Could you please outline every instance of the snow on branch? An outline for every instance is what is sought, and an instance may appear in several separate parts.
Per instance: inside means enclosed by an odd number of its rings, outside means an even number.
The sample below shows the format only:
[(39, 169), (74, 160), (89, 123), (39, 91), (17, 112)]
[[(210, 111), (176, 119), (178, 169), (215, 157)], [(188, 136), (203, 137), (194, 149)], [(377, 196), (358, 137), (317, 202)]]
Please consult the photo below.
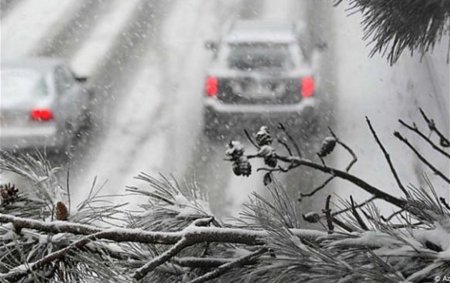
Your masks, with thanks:
[[(280, 282), (427, 282), (450, 271), (450, 211), (449, 200), (437, 194), (430, 179), (425, 179), (424, 186), (404, 186), (396, 174), (395, 163), (368, 120), (369, 128), (399, 186), (403, 188), (406, 199), (395, 196), (349, 172), (359, 160), (354, 151), (331, 130), (312, 160), (306, 159), (307, 153), (302, 153), (287, 129), (280, 125), (281, 133), (289, 137), (274, 139), (268, 127), (263, 127), (256, 134), (245, 133), (257, 152), (248, 155), (239, 141), (230, 142), (226, 152), (227, 160), (232, 163), (231, 169), (238, 177), (252, 174), (252, 160), (261, 159), (265, 165), (260, 170), (266, 171), (262, 181), (267, 187), (267, 195), (252, 194), (239, 218), (232, 221), (218, 219), (210, 210), (206, 196), (195, 186), (181, 185), (175, 179), (162, 176), (158, 178), (142, 173), (137, 178), (146, 185), (127, 188), (127, 191), (148, 199), (136, 211), (123, 211), (121, 204), (98, 202), (98, 193), (92, 188), (88, 198), (77, 210), (66, 209), (67, 198), (58, 196), (61, 186), (54, 177), (54, 170), (48, 162), (40, 160), (43, 156), (22, 156), (17, 160), (10, 154), (0, 160), (0, 168), (22, 174), (39, 186), (38, 193), (17, 187), (13, 184), (0, 184), (0, 281), (13, 282), (21, 281), (66, 282), (94, 281), (117, 282), (205, 282), (214, 278), (224, 282), (273, 282), (274, 277)], [(315, 193), (305, 194), (298, 200), (289, 196), (273, 173), (295, 171), (301, 167), (307, 167), (329, 175), (331, 179), (319, 189), (335, 179), (345, 180), (371, 195), (367, 200), (358, 203), (351, 197), (337, 205), (332, 200), (334, 196), (328, 195), (321, 211), (301, 214), (298, 208), (305, 199), (313, 197)], [(448, 154), (447, 140), (432, 120), (422, 112), (423, 117), (433, 135), (426, 135), (417, 127), (402, 123), (411, 134), (422, 136), (421, 141)], [(327, 159), (339, 145), (353, 158), (344, 168), (329, 167)], [(385, 217), (378, 212), (376, 200), (383, 200), (400, 208)], [(431, 163), (431, 173), (442, 171), (422, 154), (418, 161)], [(305, 221), (322, 225), (323, 229), (305, 229)], [(277, 153), (278, 143), (285, 154)], [(118, 224), (112, 225), (110, 219), (115, 219)]]

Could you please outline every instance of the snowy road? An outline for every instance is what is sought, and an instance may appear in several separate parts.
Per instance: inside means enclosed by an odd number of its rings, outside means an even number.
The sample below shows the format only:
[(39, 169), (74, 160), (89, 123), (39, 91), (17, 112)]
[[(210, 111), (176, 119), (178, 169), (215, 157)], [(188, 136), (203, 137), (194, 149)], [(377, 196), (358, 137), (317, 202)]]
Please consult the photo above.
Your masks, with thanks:
[[(449, 69), (442, 59), (445, 55), (445, 39), (424, 61), (404, 55), (395, 67), (388, 66), (386, 60), (377, 56), (368, 60), (369, 49), (361, 39), (361, 30), (358, 14), (347, 19), (344, 5), (334, 9), (328, 0), (245, 1), (241, 0), (180, 0), (162, 1), (132, 0), (128, 1), (74, 0), (22, 0), (8, 7), (1, 19), (1, 58), (36, 55), (66, 58), (77, 73), (90, 76), (89, 83), (96, 93), (92, 105), (93, 125), (75, 145), (73, 158), (63, 166), (71, 170), (71, 186), (75, 201), (81, 201), (86, 195), (95, 176), (99, 183), (107, 181), (103, 193), (119, 194), (123, 192), (126, 185), (136, 185), (133, 177), (141, 171), (152, 174), (165, 173), (196, 183), (210, 194), (212, 208), (220, 215), (235, 215), (251, 191), (264, 192), (260, 174), (244, 179), (233, 176), (229, 165), (223, 161), (224, 145), (211, 143), (202, 136), (202, 101), (204, 76), (211, 54), (203, 48), (204, 40), (217, 38), (223, 24), (234, 18), (275, 19), (302, 19), (308, 23), (317, 41), (327, 41), (328, 47), (319, 63), (320, 76), (323, 93), (334, 106), (334, 115), (326, 120), (345, 141), (355, 149), (360, 158), (355, 171), (369, 181), (398, 195), (393, 179), (382, 178), (388, 169), (364, 122), (364, 115), (369, 116), (399, 166), (401, 177), (405, 179), (416, 174), (417, 167), (408, 151), (393, 138), (391, 133), (400, 127), (396, 124), (398, 118), (418, 120), (417, 107), (421, 106), (433, 114), (439, 124), (449, 127), (448, 104), (449, 82)], [(299, 190), (308, 190), (324, 177), (304, 169), (281, 178), (295, 198)], [(332, 191), (345, 195), (351, 193), (363, 198), (349, 184), (336, 182), (332, 188), (312, 201), (301, 204), (304, 211), (321, 208), (325, 194)], [(332, 163), (341, 166), (347, 159), (343, 152), (338, 152)]]

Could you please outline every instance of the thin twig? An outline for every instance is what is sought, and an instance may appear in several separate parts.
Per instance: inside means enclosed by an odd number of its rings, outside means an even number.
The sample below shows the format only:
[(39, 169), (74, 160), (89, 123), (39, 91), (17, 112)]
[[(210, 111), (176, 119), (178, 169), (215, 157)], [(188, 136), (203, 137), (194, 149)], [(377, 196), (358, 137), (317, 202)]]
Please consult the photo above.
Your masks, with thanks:
[(335, 177), (336, 176), (332, 176), (328, 178), (321, 184), (321, 185), (317, 187), (312, 191), (308, 193), (300, 193), (300, 198), (297, 200), (301, 201), (303, 197), (310, 197), (314, 195), (316, 193), (321, 190), (329, 184)]
[(154, 258), (150, 261), (141, 267), (136, 270), (132, 276), (135, 280), (140, 280), (145, 277), (148, 273), (152, 271), (157, 267), (166, 262), (181, 251), (182, 250), (188, 246), (194, 244), (185, 237), (184, 237), (169, 249), (160, 255)]
[(419, 110), (422, 116), (428, 125), (429, 129), (434, 132), (438, 135), (441, 141), (441, 145), (444, 147), (450, 147), (450, 141), (446, 138), (444, 134), (443, 135), (437, 127), (433, 119), (428, 118), (422, 108), (419, 108)]
[(296, 157), (276, 155), (277, 158), (282, 161), (288, 163), (293, 162), (293, 168), (300, 166), (304, 166), (312, 168), (328, 174), (333, 175), (342, 179), (350, 182), (367, 192), (401, 208), (405, 208), (407, 204), (405, 200), (395, 197), (371, 185), (359, 178), (347, 172), (331, 167), (325, 167), (319, 164), (313, 162), (309, 160)]
[(279, 123), (279, 129), (281, 129), (287, 137), (294, 147), (297, 154), (300, 158), (303, 158), (303, 156), (298, 145), (294, 139), (287, 130), (282, 123)]
[(287, 144), (288, 143), (284, 142), (281, 138), (278, 138), (277, 141), (284, 146), (288, 153), (288, 155), (292, 156), (293, 155), (291, 150)]
[(348, 172), (357, 161), (358, 160), (357, 156), (352, 149), (339, 138), (338, 137), (329, 126), (328, 129), (333, 137), (335, 138), (336, 142), (336, 143), (340, 144), (343, 148), (347, 150), (352, 157), (352, 161), (348, 164), (346, 168), (346, 172)]
[(212, 271), (205, 274), (195, 279), (190, 281), (189, 283), (201, 283), (218, 277), (226, 272), (231, 269), (242, 265), (256, 257), (268, 251), (268, 249), (265, 247), (262, 248), (256, 251), (245, 256), (239, 258), (231, 262), (222, 265)]
[(392, 218), (401, 213), (405, 211), (403, 209), (398, 211), (397, 211), (393, 213), (389, 216), (386, 218), (383, 216), (381, 216), (381, 219), (386, 222), (389, 222)]
[[(356, 155), (352, 149), (338, 138), (337, 136), (329, 126), (328, 129), (338, 144), (342, 146), (343, 148), (347, 150), (352, 157), (352, 159), (350, 162), (347, 166), (345, 171), (348, 172), (357, 161), (358, 160)], [(299, 201), (300, 201), (302, 197), (310, 197), (321, 190), (329, 184), (335, 177), (336, 176), (330, 176), (332, 177), (327, 178), (323, 183), (310, 192), (308, 193), (301, 193), (300, 196)], [(323, 165), (326, 166), (325, 163), (321, 157), (319, 157), (322, 162)]]
[[(377, 199), (377, 198), (378, 197), (374, 196), (355, 206), (357, 208), (363, 207), (364, 206)], [(352, 208), (353, 207), (348, 207), (342, 210), (332, 213), (333, 218), (334, 217), (351, 210)]]
[(400, 119), (399, 118), (399, 123), (401, 124), (405, 127), (418, 135), (429, 144), (430, 144), (431, 147), (440, 153), (448, 158), (450, 158), (450, 154), (441, 149), (440, 147), (435, 144), (432, 140), (419, 130), (416, 124), (410, 125)]
[(432, 165), (425, 157), (421, 155), (415, 147), (405, 138), (398, 132), (394, 132), (394, 136), (407, 145), (416, 155), (421, 161), (425, 164), (437, 175), (450, 184), (450, 179), (439, 170)]
[(245, 128), (244, 131), (244, 132), (247, 138), (254, 147), (259, 150), (260, 148), (253, 139), (249, 133)]
[(398, 186), (407, 198), (410, 198), (410, 195), (402, 183), (399, 177), (391, 160), (390, 155), (385, 148), (379, 138), (370, 121), (368, 117), (366, 115), (366, 121), (373, 136), (376, 142), (382, 151), (391, 171), (396, 181)]
[(369, 229), (368, 227), (363, 220), (357, 211), (357, 209), (355, 205), (355, 203), (352, 196), (350, 194), (350, 199), (351, 203), (352, 213), (357, 221), (359, 225), (363, 230), (368, 231)]

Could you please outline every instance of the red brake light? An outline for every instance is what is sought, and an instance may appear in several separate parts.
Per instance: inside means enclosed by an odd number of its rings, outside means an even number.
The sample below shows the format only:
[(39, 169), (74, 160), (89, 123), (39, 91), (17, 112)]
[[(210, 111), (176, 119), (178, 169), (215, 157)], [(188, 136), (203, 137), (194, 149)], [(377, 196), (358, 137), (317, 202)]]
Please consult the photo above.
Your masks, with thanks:
[(216, 96), (218, 92), (218, 80), (217, 78), (213, 76), (209, 76), (206, 81), (205, 89), (206, 91), (206, 95), (210, 97)]
[(48, 121), (53, 119), (53, 113), (50, 109), (44, 108), (37, 108), (32, 110), (30, 115), (32, 120), (43, 121)]
[(301, 95), (304, 97), (312, 97), (314, 94), (315, 88), (315, 84), (314, 80), (312, 76), (306, 76), (301, 79)]

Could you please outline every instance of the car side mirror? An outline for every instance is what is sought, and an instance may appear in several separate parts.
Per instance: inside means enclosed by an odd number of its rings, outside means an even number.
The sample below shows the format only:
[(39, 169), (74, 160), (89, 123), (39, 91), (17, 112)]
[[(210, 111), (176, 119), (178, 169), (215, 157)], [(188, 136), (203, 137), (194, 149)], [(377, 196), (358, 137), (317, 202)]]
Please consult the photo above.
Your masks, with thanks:
[(218, 43), (214, 41), (206, 41), (204, 45), (206, 49), (214, 51), (217, 51), (218, 45)]

